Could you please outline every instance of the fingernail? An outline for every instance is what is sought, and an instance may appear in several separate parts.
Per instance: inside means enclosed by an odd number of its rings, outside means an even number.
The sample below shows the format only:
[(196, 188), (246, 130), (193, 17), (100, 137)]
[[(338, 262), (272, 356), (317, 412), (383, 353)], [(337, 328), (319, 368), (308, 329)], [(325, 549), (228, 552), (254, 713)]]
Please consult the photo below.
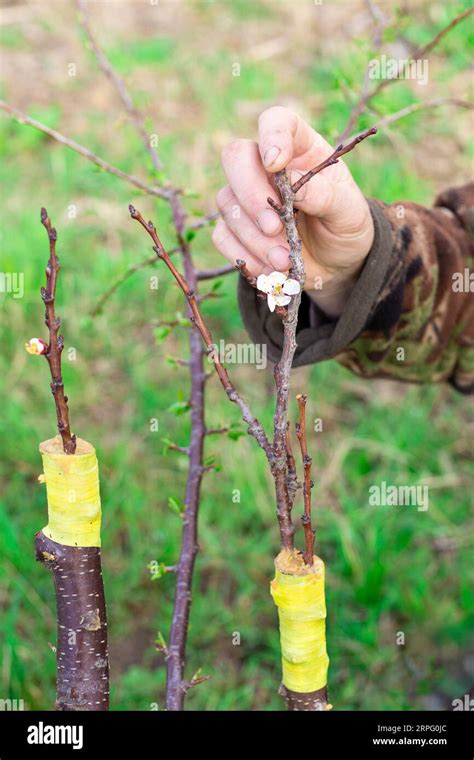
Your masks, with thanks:
[(272, 165), (280, 153), (280, 148), (274, 146), (268, 149), (267, 149), (264, 155), (264, 166), (268, 167)]
[(290, 263), (289, 258), (289, 250), (283, 246), (279, 245), (273, 247), (268, 251), (267, 258), (269, 262), (274, 268), (275, 270), (282, 271), (288, 269)]
[(257, 219), (257, 223), (263, 233), (267, 235), (272, 235), (279, 231), (282, 225), (280, 220), (278, 216), (275, 212), (270, 209), (265, 209), (258, 215)]

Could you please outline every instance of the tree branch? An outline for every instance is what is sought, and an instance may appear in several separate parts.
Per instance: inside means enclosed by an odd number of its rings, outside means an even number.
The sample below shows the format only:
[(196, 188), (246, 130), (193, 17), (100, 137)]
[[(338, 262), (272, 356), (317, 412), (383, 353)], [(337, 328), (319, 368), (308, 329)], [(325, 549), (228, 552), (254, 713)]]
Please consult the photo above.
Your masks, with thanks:
[(198, 281), (202, 281), (212, 279), (219, 277), (224, 276), (231, 273), (235, 271), (235, 267), (232, 265), (226, 265), (221, 267), (217, 267), (213, 269), (201, 270), (197, 270), (196, 275)]
[(100, 46), (90, 24), (84, 0), (77, 0), (81, 24), (88, 38), (93, 52), (101, 69), (112, 84), (118, 94), (133, 125), (141, 138), (146, 149), (150, 157), (155, 170), (159, 171), (163, 168), (157, 152), (150, 142), (150, 138), (146, 131), (140, 114), (135, 107), (126, 87), (125, 83), (112, 66), (104, 52)]
[(239, 407), (244, 420), (248, 425), (248, 433), (254, 437), (265, 452), (268, 460), (272, 461), (272, 449), (262, 426), (254, 416), (231, 382), (227, 372), (220, 361), (213, 342), (211, 334), (204, 322), (200, 312), (195, 293), (189, 286), (186, 280), (177, 269), (160, 241), (152, 221), (147, 223), (136, 209), (130, 204), (129, 209), (132, 218), (138, 221), (151, 237), (154, 243), (154, 250), (158, 257), (163, 260), (177, 282), (187, 300), (192, 313), (192, 319), (198, 330), (206, 347), (207, 352), (213, 362), (215, 370), (224, 389), (229, 399)]
[(290, 423), (289, 420), (287, 424), (286, 437), (287, 467), (288, 474), (287, 478), (288, 484), (288, 491), (290, 506), (292, 508), (296, 493), (300, 486), (297, 476), (296, 466), (291, 444), (290, 431)]
[(62, 439), (64, 452), (71, 455), (75, 453), (76, 447), (76, 436), (71, 434), (69, 419), (68, 398), (64, 393), (64, 386), (61, 371), (61, 356), (64, 345), (63, 337), (58, 334), (61, 322), (59, 317), (55, 316), (55, 303), (56, 287), (60, 266), (56, 251), (57, 231), (52, 226), (46, 210), (41, 208), (41, 222), (47, 231), (50, 248), (50, 255), (46, 271), (46, 287), (41, 287), (41, 296), (45, 306), (45, 323), (49, 331), (49, 344), (44, 354), (48, 362), (52, 380), (50, 387), (55, 401), (58, 430)]
[(311, 475), (312, 458), (308, 454), (307, 446), (306, 427), (305, 412), (307, 397), (305, 394), (297, 394), (297, 399), (299, 407), (299, 423), (296, 424), (296, 434), (299, 441), (304, 470), (303, 496), (304, 498), (304, 513), (301, 519), (303, 525), (305, 537), (305, 545), (304, 560), (307, 565), (312, 566), (314, 559), (314, 541), (315, 535), (312, 527), (311, 510), (311, 490), (313, 486)]
[[(398, 81), (402, 78), (409, 60), (403, 62), (400, 68), (394, 77), (382, 80), (371, 90), (368, 89), (368, 69), (367, 67), (362, 88), (361, 93), (350, 114), (349, 119), (344, 129), (337, 139), (337, 142), (343, 142), (352, 131), (359, 118), (369, 103), (382, 91), (391, 84)], [(416, 60), (422, 58), (432, 51), (445, 35), (466, 18), (474, 12), (474, 8), (471, 7), (466, 10), (455, 17), (443, 28), (425, 45), (419, 48), (413, 53), (412, 58)]]
[(168, 201), (168, 193), (166, 189), (155, 186), (150, 186), (138, 178), (125, 172), (109, 163), (94, 153), (84, 146), (65, 136), (61, 133), (45, 125), (2, 100), (0, 100), (0, 109), (14, 117), (22, 123), (32, 127), (43, 133), (48, 135), (56, 141), (74, 151), (101, 168), (108, 173), (114, 175), (139, 189), (147, 194), (159, 197)]
[(379, 130), (411, 114), (422, 110), (426, 110), (443, 106), (453, 106), (471, 110), (474, 109), (474, 103), (466, 100), (454, 98), (438, 98), (418, 103), (412, 104), (384, 117), (374, 125)]
[[(372, 135), (376, 134), (377, 128), (373, 126), (372, 127), (355, 136), (352, 140), (345, 145), (341, 144), (337, 146), (333, 153), (327, 158), (311, 170), (306, 173), (296, 182), (291, 186), (291, 190), (295, 194), (313, 177), (329, 166), (338, 162), (341, 157), (351, 151), (363, 140)], [(270, 202), (270, 198), (267, 200)]]
[(124, 282), (128, 280), (133, 274), (142, 269), (156, 264), (157, 262), (156, 256), (145, 259), (133, 265), (123, 272), (111, 286), (103, 293), (90, 313), (92, 317), (98, 316), (101, 312), (105, 304)]

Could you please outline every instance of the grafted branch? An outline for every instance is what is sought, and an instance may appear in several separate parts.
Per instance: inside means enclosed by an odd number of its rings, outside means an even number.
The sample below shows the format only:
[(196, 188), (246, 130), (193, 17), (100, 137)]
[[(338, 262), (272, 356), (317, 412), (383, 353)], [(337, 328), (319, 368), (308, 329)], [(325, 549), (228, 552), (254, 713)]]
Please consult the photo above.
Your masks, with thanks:
[(41, 222), (47, 231), (50, 248), (50, 255), (46, 269), (46, 287), (41, 287), (41, 296), (45, 306), (45, 323), (49, 331), (49, 343), (44, 355), (48, 362), (52, 380), (50, 387), (55, 401), (58, 430), (61, 436), (65, 454), (74, 454), (76, 449), (76, 436), (71, 434), (68, 407), (68, 398), (64, 393), (64, 385), (61, 370), (61, 357), (64, 346), (63, 336), (59, 335), (60, 319), (55, 313), (55, 300), (57, 280), (60, 266), (56, 251), (57, 231), (52, 226), (46, 208), (41, 208)]
[(312, 459), (308, 453), (307, 442), (305, 410), (307, 398), (306, 394), (298, 394), (297, 399), (299, 407), (299, 421), (296, 425), (296, 434), (299, 441), (304, 471), (303, 493), (304, 501), (304, 513), (301, 519), (303, 525), (305, 537), (305, 546), (304, 559), (306, 564), (312, 566), (314, 555), (314, 541), (315, 535), (312, 527), (311, 504), (311, 490), (313, 486), (311, 475)]
[(364, 139), (376, 133), (376, 129), (372, 127), (345, 145), (339, 145), (331, 155), (303, 176), (292, 185), (285, 170), (275, 173), (275, 183), (282, 201), (281, 206), (268, 197), (268, 202), (279, 215), (284, 226), (289, 247), (290, 269), (290, 276), (300, 284), (300, 292), (293, 297), (282, 320), (284, 333), (281, 357), (274, 370), (276, 390), (276, 406), (274, 418), (274, 435), (273, 439), (274, 471), (277, 505), (277, 512), (283, 548), (292, 549), (294, 529), (291, 518), (291, 500), (289, 490), (287, 448), (286, 442), (288, 423), (288, 403), (290, 388), (290, 378), (294, 355), (297, 347), (296, 335), (299, 308), (305, 280), (305, 273), (302, 252), (302, 243), (298, 233), (294, 207), (295, 194), (317, 174), (338, 161), (340, 157), (350, 152)]
[(290, 504), (290, 508), (292, 508), (295, 496), (300, 484), (298, 481), (295, 460), (292, 449), (290, 433), (290, 424), (289, 420), (287, 424), (286, 437), (287, 467), (288, 473), (288, 492)]

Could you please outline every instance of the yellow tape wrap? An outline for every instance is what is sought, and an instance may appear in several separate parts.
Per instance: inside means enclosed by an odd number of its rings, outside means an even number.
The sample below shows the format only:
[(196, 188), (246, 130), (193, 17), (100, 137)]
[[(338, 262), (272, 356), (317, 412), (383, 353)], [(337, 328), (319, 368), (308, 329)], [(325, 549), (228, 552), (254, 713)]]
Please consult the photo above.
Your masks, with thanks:
[(81, 439), (77, 439), (77, 446), (75, 455), (67, 455), (63, 452), (61, 438), (57, 436), (40, 444), (40, 451), (43, 461), (44, 478), (47, 490), (48, 512), (48, 524), (42, 532), (53, 541), (67, 546), (100, 547), (101, 506), (100, 501), (98, 464), (95, 451), (92, 445)]
[[(299, 575), (282, 572), (281, 567), (287, 564), (289, 552), (282, 552), (276, 559), (276, 575), (271, 584), (271, 594), (278, 608), (280, 627), (280, 638), (282, 654), (283, 684), (291, 691), (305, 693), (318, 690), (326, 686), (329, 660), (327, 656), (325, 626), (326, 610), (324, 584), (324, 563), (318, 557), (314, 558), (314, 572)], [(295, 554), (291, 557), (294, 565)]]

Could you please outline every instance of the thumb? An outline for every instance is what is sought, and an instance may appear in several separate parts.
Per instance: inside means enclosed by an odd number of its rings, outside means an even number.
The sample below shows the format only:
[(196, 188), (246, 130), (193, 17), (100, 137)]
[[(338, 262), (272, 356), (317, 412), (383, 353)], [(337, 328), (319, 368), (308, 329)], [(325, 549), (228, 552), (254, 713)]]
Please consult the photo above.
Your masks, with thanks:
[[(326, 218), (332, 215), (336, 209), (336, 190), (335, 185), (331, 178), (326, 174), (318, 174), (305, 184), (297, 193), (295, 199), (295, 207), (303, 212), (308, 216)], [(292, 170), (290, 173), (290, 180), (292, 184), (299, 180), (304, 172)]]
[[(300, 132), (304, 132), (305, 141), (310, 140), (307, 132), (310, 128), (304, 124), (298, 115), (284, 107), (276, 106), (267, 109), (261, 113), (258, 122), (259, 139), (258, 141), (261, 158), (267, 172), (274, 173), (283, 169), (301, 149), (301, 145), (295, 145), (295, 136)], [(305, 129), (300, 128), (304, 125)]]
[(315, 166), (326, 156), (332, 154), (332, 148), (322, 136), (311, 128), (309, 124), (298, 115), (285, 107), (275, 106), (267, 109), (260, 114), (258, 125), (259, 136), (258, 143), (262, 162), (267, 172), (274, 173), (283, 169), (292, 161), (297, 168)]

